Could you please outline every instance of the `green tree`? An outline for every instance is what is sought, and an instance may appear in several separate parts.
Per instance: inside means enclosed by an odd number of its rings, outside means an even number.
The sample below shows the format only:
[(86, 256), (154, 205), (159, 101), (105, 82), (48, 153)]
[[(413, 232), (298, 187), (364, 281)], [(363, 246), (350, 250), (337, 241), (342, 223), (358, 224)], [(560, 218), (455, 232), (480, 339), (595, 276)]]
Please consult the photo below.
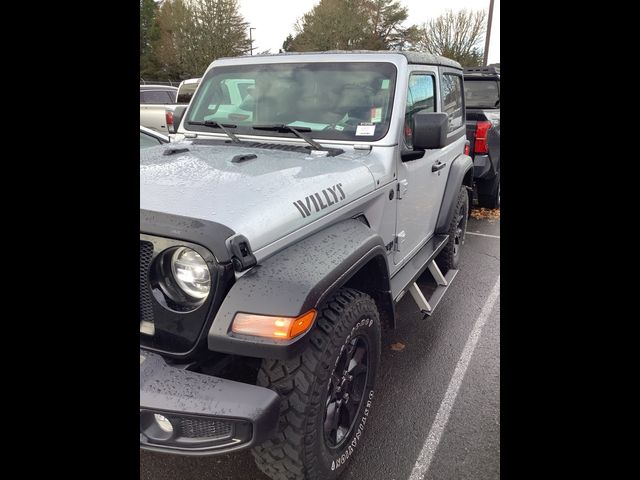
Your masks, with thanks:
[(153, 47), (159, 37), (159, 31), (156, 17), (158, 10), (158, 4), (153, 0), (140, 0), (140, 76), (143, 78), (155, 78), (159, 66), (156, 60)]
[(417, 39), (419, 28), (415, 25), (405, 28), (401, 25), (408, 17), (408, 9), (394, 0), (372, 0), (364, 2), (364, 10), (367, 17), (367, 24), (364, 37), (365, 39), (363, 48), (374, 50), (399, 49), (405, 49)]
[(291, 46), (293, 42), (293, 37), (290, 33), (286, 38), (282, 45), (282, 50), (286, 52), (291, 51)]
[(248, 25), (240, 14), (237, 0), (165, 0), (160, 7), (157, 17), (159, 37), (154, 46), (155, 56), (161, 66), (158, 79), (180, 79), (201, 76), (212, 61), (223, 56), (236, 56), (245, 54), (251, 49), (247, 29)]
[(192, 51), (189, 57), (188, 70), (201, 76), (212, 61), (221, 57), (242, 55), (250, 52), (250, 41), (248, 37), (248, 24), (239, 12), (238, 0), (202, 0), (193, 2), (192, 11), (194, 27), (192, 47)]
[(455, 14), (450, 10), (422, 25), (419, 39), (416, 43), (417, 49), (444, 56), (457, 61), (464, 67), (481, 66), (483, 61), (483, 50), (480, 46), (485, 38), (487, 13), (483, 10), (477, 11), (463, 9)]
[(153, 47), (155, 57), (159, 65), (157, 80), (177, 80), (182, 78), (185, 73), (182, 63), (182, 59), (187, 48), (187, 37), (189, 37), (190, 25), (188, 7), (182, 0), (167, 0), (161, 3), (157, 17), (157, 21), (159, 32), (159, 36)]
[(401, 26), (408, 16), (408, 9), (400, 4), (398, 0), (320, 0), (320, 2), (298, 20), (294, 27), (295, 37), (288, 36), (283, 45), (286, 51), (319, 51), (336, 49), (347, 50), (365, 49), (370, 50), (384, 50), (401, 48), (414, 39), (418, 30), (417, 25), (406, 28)]

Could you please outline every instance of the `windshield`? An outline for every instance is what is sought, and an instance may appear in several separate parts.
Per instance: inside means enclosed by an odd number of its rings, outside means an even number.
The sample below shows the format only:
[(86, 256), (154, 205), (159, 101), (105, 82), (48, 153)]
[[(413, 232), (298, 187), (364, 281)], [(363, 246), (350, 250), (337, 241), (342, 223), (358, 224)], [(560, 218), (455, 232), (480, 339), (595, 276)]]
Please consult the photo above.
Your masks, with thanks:
[(499, 86), (497, 81), (493, 80), (469, 80), (465, 79), (465, 92), (466, 106), (473, 108), (495, 108), (500, 104), (496, 103), (499, 101)]
[(187, 130), (211, 132), (211, 128), (201, 125), (189, 125), (188, 122), (202, 123), (212, 121), (233, 125), (234, 134), (243, 134), (291, 137), (291, 132), (255, 130), (252, 126), (285, 125), (310, 128), (309, 137), (318, 139), (372, 141), (379, 140), (388, 132), (396, 77), (396, 67), (390, 63), (348, 63), (344, 62), (326, 63), (319, 62), (228, 66), (212, 68), (202, 80), (200, 89), (192, 101), (186, 124)]

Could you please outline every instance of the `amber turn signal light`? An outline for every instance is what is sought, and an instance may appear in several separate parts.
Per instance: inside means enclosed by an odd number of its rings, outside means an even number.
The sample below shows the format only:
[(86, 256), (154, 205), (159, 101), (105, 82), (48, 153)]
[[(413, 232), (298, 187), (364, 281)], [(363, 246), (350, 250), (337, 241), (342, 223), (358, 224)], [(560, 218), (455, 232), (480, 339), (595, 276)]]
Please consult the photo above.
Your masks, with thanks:
[(312, 325), (315, 319), (316, 313), (316, 309), (312, 309), (307, 312), (297, 317), (287, 317), (269, 316), (245, 313), (237, 313), (232, 324), (232, 332), (240, 334), (272, 338), (288, 340), (292, 339), (307, 331)]

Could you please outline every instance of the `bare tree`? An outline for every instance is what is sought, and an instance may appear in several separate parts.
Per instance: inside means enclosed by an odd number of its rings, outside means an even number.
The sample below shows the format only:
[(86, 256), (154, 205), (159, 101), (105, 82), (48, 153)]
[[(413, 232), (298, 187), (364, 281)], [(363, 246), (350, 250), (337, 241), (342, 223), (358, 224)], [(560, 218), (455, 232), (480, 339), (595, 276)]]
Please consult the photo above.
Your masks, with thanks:
[(466, 67), (478, 66), (482, 65), (483, 53), (481, 46), (486, 30), (486, 24), (487, 14), (485, 10), (477, 11), (464, 9), (454, 13), (450, 10), (422, 25), (420, 38), (416, 44), (418, 49), (450, 58), (457, 61)]

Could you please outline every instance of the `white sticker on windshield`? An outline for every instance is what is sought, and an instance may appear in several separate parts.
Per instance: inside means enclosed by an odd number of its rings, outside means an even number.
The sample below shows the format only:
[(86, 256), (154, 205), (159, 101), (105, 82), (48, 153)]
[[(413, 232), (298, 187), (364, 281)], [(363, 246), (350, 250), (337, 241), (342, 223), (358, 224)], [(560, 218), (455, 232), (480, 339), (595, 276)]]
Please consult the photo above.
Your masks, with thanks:
[(357, 127), (356, 132), (356, 136), (373, 136), (375, 133), (375, 125), (371, 123), (360, 123)]

